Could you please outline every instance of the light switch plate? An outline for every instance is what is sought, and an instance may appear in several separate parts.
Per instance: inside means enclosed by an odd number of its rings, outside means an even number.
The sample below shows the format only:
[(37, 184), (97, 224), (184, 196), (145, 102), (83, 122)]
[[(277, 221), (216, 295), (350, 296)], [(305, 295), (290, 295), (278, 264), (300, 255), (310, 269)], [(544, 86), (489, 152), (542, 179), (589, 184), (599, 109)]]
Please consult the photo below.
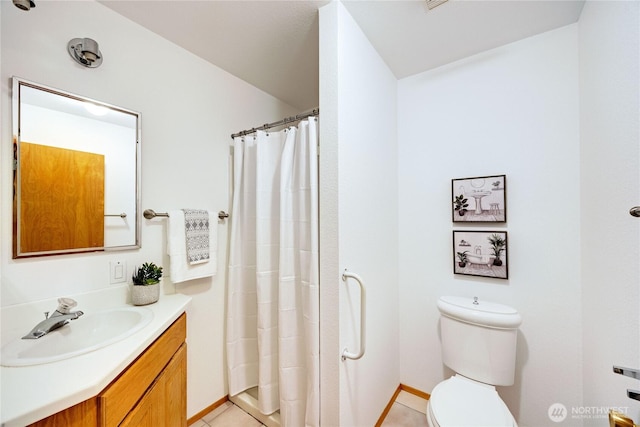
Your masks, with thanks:
[(111, 261), (110, 264), (110, 283), (113, 284), (122, 283), (126, 282), (127, 272), (126, 262), (122, 261)]

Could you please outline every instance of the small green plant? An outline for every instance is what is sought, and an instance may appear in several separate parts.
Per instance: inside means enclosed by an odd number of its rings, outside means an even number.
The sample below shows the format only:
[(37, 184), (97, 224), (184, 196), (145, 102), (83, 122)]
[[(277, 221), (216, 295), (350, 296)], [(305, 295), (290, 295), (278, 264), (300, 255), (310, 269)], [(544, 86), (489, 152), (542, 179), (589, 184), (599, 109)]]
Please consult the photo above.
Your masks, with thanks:
[(159, 267), (153, 263), (143, 263), (141, 267), (138, 267), (132, 277), (133, 284), (139, 286), (143, 286), (157, 284), (162, 276), (162, 267)]
[(467, 204), (468, 199), (464, 197), (463, 193), (462, 195), (456, 196), (455, 195), (454, 206), (455, 206), (454, 210), (457, 211), (460, 216), (464, 216), (467, 211), (468, 203)]
[(497, 266), (502, 265), (502, 261), (500, 257), (506, 246), (506, 239), (497, 234), (493, 233), (490, 237), (487, 238), (491, 245), (492, 249), (492, 254), (495, 256), (493, 264)]
[(457, 256), (459, 260), (459, 266), (463, 268), (465, 267), (468, 260), (467, 253), (469, 251), (466, 251), (462, 252), (456, 252)]

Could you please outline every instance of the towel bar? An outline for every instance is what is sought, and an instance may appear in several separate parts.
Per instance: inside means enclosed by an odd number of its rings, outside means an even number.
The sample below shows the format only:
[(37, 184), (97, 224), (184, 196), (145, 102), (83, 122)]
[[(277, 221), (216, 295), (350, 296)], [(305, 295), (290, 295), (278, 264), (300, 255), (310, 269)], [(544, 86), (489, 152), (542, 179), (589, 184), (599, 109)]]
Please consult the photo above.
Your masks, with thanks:
[[(146, 209), (143, 213), (144, 218), (148, 219), (152, 219), (156, 217), (169, 217), (169, 214), (165, 212), (164, 213), (160, 212), (155, 212), (154, 210), (150, 209)], [(218, 214), (218, 219), (223, 220), (229, 217), (229, 214), (224, 211), (219, 211)]]
[(127, 216), (127, 214), (123, 212), (124, 213), (116, 214), (106, 214), (103, 216), (108, 217), (117, 217), (126, 218)]

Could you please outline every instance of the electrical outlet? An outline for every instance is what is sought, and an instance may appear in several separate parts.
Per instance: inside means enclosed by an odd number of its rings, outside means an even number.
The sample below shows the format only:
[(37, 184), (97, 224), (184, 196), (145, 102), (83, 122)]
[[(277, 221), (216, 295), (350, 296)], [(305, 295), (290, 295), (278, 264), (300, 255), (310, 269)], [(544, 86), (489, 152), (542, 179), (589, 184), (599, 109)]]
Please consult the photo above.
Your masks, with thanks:
[(114, 284), (126, 282), (126, 275), (127, 271), (126, 262), (122, 261), (111, 261), (110, 264), (110, 284)]

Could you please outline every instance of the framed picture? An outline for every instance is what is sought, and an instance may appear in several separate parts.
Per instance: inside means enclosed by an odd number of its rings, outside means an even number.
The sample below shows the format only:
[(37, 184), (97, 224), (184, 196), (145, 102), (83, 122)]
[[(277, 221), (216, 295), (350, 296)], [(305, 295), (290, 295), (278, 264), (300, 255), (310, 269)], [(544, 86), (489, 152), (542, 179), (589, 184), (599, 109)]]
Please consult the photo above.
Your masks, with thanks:
[(477, 231), (453, 230), (453, 269), (455, 274), (489, 277), (503, 279), (508, 279), (508, 254), (507, 231)]
[(495, 176), (489, 176), (469, 178), (452, 179), (452, 222), (506, 222), (506, 175), (497, 175)]

